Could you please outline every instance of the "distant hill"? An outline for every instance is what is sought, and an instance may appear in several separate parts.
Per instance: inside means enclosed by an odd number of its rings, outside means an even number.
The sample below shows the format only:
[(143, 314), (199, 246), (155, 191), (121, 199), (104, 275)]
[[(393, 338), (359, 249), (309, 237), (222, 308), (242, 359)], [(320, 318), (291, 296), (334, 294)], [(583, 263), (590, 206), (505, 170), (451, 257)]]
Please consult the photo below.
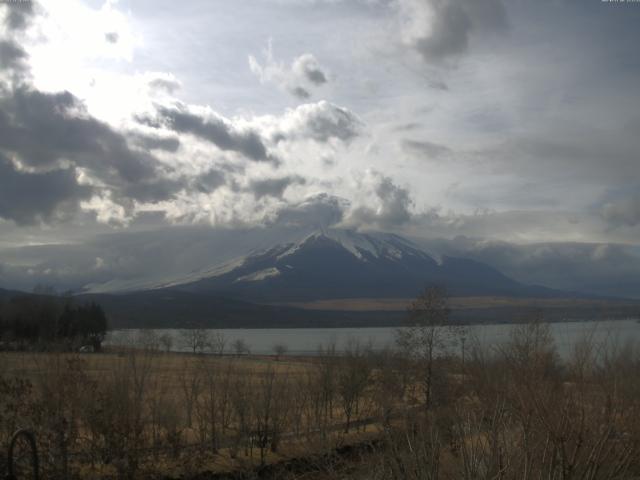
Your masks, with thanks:
[[(86, 294), (75, 296), (76, 301), (81, 303), (93, 301), (102, 306), (108, 317), (110, 328), (189, 328), (193, 327), (216, 328), (296, 328), (400, 326), (406, 318), (406, 307), (409, 299), (345, 299), (329, 301), (300, 302), (287, 305), (263, 305), (216, 295), (159, 289), (121, 294)], [(549, 321), (561, 321), (571, 319), (627, 318), (640, 316), (640, 301), (607, 301), (567, 298), (545, 299), (503, 297), (456, 297), (451, 299), (452, 321), (467, 323), (506, 323), (528, 321), (535, 309), (542, 310), (545, 319)], [(0, 302), (15, 296), (30, 296), (34, 294), (0, 289)]]
[(404, 310), (397, 312), (372, 311), (356, 312), (328, 311), (310, 311), (299, 308), (284, 306), (261, 305), (219, 296), (177, 291), (154, 290), (122, 294), (89, 294), (78, 296), (82, 300), (92, 300), (103, 306), (109, 318), (111, 328), (174, 328), (178, 327), (237, 328), (266, 328), (333, 327), (380, 326), (399, 325), (405, 316)]
[[(82, 295), (79, 299), (92, 300), (103, 306), (109, 318), (111, 328), (183, 328), (196, 327), (219, 328), (279, 328), (400, 326), (407, 317), (406, 303), (399, 301), (390, 306), (383, 301), (381, 306), (374, 300), (369, 301), (344, 299), (333, 305), (329, 302), (300, 303), (295, 305), (262, 305), (209, 294), (161, 290), (153, 290), (119, 295), (103, 294)], [(451, 299), (452, 311), (452, 321), (466, 323), (507, 323), (529, 321), (533, 316), (534, 311), (540, 310), (547, 321), (559, 321), (575, 319), (584, 320), (610, 318), (626, 318), (640, 315), (640, 301), (607, 301), (568, 299), (550, 299), (546, 300), (521, 298), (514, 301), (489, 297), (458, 297)]]
[(26, 293), (14, 290), (8, 290), (0, 288), (0, 300), (22, 295), (26, 295)]

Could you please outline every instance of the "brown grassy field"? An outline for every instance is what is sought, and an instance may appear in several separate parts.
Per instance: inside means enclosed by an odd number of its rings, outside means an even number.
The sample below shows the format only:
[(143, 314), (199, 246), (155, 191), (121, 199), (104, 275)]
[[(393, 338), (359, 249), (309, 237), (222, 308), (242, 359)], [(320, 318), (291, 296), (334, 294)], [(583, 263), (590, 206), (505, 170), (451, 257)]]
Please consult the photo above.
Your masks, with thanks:
[[(631, 301), (569, 298), (524, 298), (484, 296), (482, 297), (450, 297), (449, 302), (451, 309), (481, 309), (507, 307), (515, 307), (524, 309), (585, 307), (600, 308), (628, 306), (640, 306), (638, 302)], [(350, 298), (348, 299), (338, 299), (320, 300), (308, 302), (296, 302), (278, 304), (311, 310), (341, 311), (406, 311), (414, 299), (406, 298)]]
[(559, 359), (547, 324), (533, 323), (515, 327), (509, 344), (493, 351), (469, 343), (465, 359), (449, 356), (429, 357), (428, 329), (421, 332), (419, 350), (373, 352), (354, 344), (340, 355), (329, 347), (313, 358), (167, 354), (153, 348), (94, 354), (0, 352), (0, 436), (3, 450), (12, 431), (23, 426), (36, 432), (44, 479), (232, 478), (417, 480), (550, 478), (555, 479), (627, 480), (640, 476), (640, 355), (636, 347), (596, 345), (585, 339), (565, 361)]
[[(341, 360), (333, 356), (329, 362), (316, 358), (197, 355), (131, 350), (98, 354), (0, 352), (0, 376), (8, 381), (19, 378), (20, 385), (3, 384), (3, 392), (14, 397), (0, 399), (0, 407), (6, 402), (5, 414), (0, 414), (0, 429), (4, 439), (17, 427), (28, 427), (36, 432), (45, 458), (53, 459), (51, 466), (44, 462), (47, 473), (55, 479), (64, 472), (99, 477), (159, 474), (178, 476), (199, 471), (247, 470), (262, 465), (333, 449), (343, 444), (357, 442), (379, 431), (378, 421), (368, 419), (375, 415), (371, 393), (364, 384), (350, 396), (349, 418), (345, 413), (333, 376)], [(64, 450), (67, 459), (60, 465), (60, 450)], [(59, 444), (61, 436), (66, 438), (62, 449)], [(56, 417), (65, 425), (50, 421)]]

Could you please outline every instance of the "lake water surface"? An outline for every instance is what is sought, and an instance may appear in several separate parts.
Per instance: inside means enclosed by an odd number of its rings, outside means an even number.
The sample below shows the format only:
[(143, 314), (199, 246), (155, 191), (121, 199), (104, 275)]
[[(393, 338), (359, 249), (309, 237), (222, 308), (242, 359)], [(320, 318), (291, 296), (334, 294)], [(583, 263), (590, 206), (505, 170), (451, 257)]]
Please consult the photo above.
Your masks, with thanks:
[[(278, 329), (218, 329), (210, 331), (223, 333), (229, 352), (231, 343), (238, 339), (244, 339), (252, 354), (273, 354), (275, 344), (284, 344), (288, 349), (288, 353), (294, 355), (311, 355), (316, 354), (320, 345), (336, 344), (338, 350), (342, 350), (351, 341), (356, 340), (363, 344), (370, 344), (375, 349), (382, 349), (393, 344), (396, 329), (391, 327), (375, 327), (371, 328), (320, 328)], [(576, 343), (588, 337), (599, 343), (605, 342), (611, 346), (622, 346), (630, 342), (640, 343), (640, 321), (633, 319), (626, 320), (609, 320), (597, 322), (564, 322), (551, 324), (551, 329), (559, 353), (563, 356), (569, 355)], [(498, 347), (509, 340), (510, 332), (516, 325), (496, 324), (498, 325), (476, 325), (468, 326), (466, 335), (468, 342), (475, 341), (486, 347)], [(114, 330), (107, 336), (106, 345), (127, 345), (135, 344), (141, 336), (138, 330)], [(156, 329), (151, 331), (158, 336), (167, 333), (173, 337), (172, 351), (189, 351), (188, 347), (182, 343), (181, 329)]]

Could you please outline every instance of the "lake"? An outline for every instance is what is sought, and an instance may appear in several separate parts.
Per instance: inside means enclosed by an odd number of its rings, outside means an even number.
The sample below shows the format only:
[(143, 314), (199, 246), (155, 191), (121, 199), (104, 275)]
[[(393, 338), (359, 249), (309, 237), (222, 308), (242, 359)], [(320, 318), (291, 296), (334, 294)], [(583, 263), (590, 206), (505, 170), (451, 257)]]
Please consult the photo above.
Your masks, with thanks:
[[(231, 343), (238, 339), (244, 340), (249, 347), (252, 354), (273, 354), (273, 347), (277, 344), (285, 344), (290, 355), (315, 355), (320, 345), (336, 344), (338, 350), (342, 350), (351, 341), (356, 340), (362, 343), (371, 344), (374, 349), (380, 349), (393, 344), (395, 328), (387, 327), (368, 328), (250, 329), (218, 329), (210, 331), (224, 334), (229, 352)], [(637, 319), (600, 321), (551, 323), (551, 328), (560, 356), (568, 356), (577, 342), (589, 337), (598, 342), (621, 346), (629, 342), (640, 342), (640, 324)], [(495, 324), (497, 325), (472, 325), (467, 327), (467, 339), (476, 339), (484, 347), (497, 347), (509, 340), (509, 334), (516, 325)], [(113, 330), (108, 335), (104, 345), (131, 345), (137, 342), (139, 330)], [(181, 329), (156, 329), (151, 331), (157, 335), (170, 334), (173, 338), (173, 351), (189, 351), (188, 347), (181, 344)]]

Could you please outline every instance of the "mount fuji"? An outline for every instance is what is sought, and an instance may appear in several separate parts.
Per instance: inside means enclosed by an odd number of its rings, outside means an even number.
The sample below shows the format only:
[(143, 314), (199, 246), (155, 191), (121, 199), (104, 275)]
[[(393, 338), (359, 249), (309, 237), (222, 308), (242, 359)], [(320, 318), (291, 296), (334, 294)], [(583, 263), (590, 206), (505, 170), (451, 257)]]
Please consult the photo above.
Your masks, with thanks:
[(412, 298), (427, 285), (437, 284), (444, 286), (452, 296), (532, 296), (541, 297), (556, 296), (553, 290), (542, 287), (527, 286), (509, 278), (490, 266), (468, 259), (433, 255), (406, 239), (393, 234), (377, 233), (360, 233), (352, 230), (336, 229), (319, 229), (296, 240), (278, 244), (190, 274), (163, 284), (158, 284), (153, 287), (191, 293), (221, 295), (261, 303), (285, 302), (353, 298)]
[(456, 321), (469, 322), (515, 321), (533, 308), (544, 308), (547, 316), (554, 319), (603, 317), (622, 318), (637, 310), (638, 304), (613, 303), (588, 295), (523, 284), (508, 277), (489, 265), (470, 259), (435, 254), (398, 235), (383, 233), (364, 233), (343, 229), (291, 230), (284, 232), (266, 231), (258, 240), (249, 234), (216, 245), (210, 244), (184, 253), (197, 257), (201, 266), (163, 274), (161, 268), (155, 277), (130, 278), (125, 282), (112, 281), (84, 291), (80, 296), (103, 305), (114, 328), (152, 327), (171, 328), (187, 325), (200, 325), (215, 328), (227, 328), (385, 326), (398, 325), (405, 316), (408, 303), (424, 288), (434, 284), (445, 287), (451, 297), (453, 317)]

